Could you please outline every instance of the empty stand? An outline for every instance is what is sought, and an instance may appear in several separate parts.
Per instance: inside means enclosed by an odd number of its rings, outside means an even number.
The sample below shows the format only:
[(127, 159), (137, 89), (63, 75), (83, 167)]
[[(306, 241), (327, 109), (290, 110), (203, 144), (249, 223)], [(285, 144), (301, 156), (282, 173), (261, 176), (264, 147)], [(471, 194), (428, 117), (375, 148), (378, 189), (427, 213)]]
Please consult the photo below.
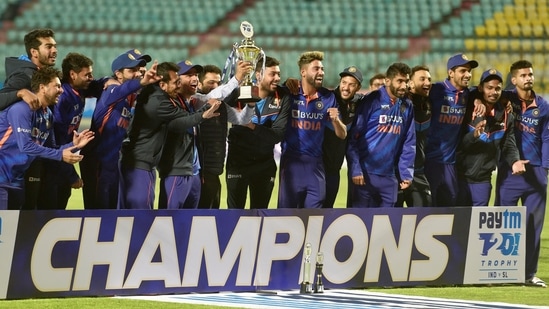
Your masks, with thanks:
[[(299, 73), (296, 62), (300, 54), (307, 50), (321, 50), (325, 52), (326, 86), (335, 87), (339, 79), (338, 72), (346, 66), (355, 65), (362, 69), (365, 76), (384, 71), (392, 62), (401, 61), (411, 65), (426, 64), (430, 66), (435, 80), (446, 78), (446, 59), (459, 51), (479, 61), (481, 67), (495, 67), (505, 72), (512, 61), (524, 58), (533, 61), (536, 74), (536, 88), (549, 93), (549, 61), (539, 56), (549, 53), (549, 0), (386, 0), (382, 1), (364, 0), (341, 1), (337, 0), (200, 0), (162, 0), (154, 3), (149, 0), (135, 0), (130, 2), (106, 0), (33, 0), (12, 23), (2, 27), (4, 34), (0, 49), (2, 56), (17, 56), (24, 53), (23, 36), (32, 28), (49, 27), (55, 30), (59, 49), (59, 62), (70, 51), (79, 51), (93, 58), (96, 75), (110, 75), (110, 63), (115, 56), (130, 48), (138, 48), (161, 61), (178, 61), (189, 58), (196, 63), (210, 63), (223, 66), (233, 44), (242, 40), (239, 27), (242, 20), (249, 20), (254, 26), (254, 41), (268, 54), (281, 60), (282, 75), (298, 77)], [(474, 70), (473, 77), (477, 80), (481, 70)], [(0, 11), (7, 5), (3, 0), (0, 4)], [(0, 72), (1, 80), (5, 75), (3, 66)]]

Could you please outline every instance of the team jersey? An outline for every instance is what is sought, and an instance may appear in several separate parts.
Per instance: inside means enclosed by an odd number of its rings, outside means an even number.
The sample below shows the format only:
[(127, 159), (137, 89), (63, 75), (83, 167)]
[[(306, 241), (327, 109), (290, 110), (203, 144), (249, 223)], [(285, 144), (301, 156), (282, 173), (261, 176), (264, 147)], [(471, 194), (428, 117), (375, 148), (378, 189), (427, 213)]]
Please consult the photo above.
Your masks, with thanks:
[(392, 101), (385, 87), (381, 87), (378, 91), (374, 91), (364, 97), (358, 105), (357, 114), (350, 131), (348, 155), (350, 161), (352, 177), (359, 176), (365, 173), (383, 176), (395, 176), (398, 170), (401, 180), (412, 180), (413, 176), (415, 153), (415, 137), (414, 114), (412, 102), (407, 98)]
[(131, 118), (131, 112), (136, 96), (136, 92), (141, 88), (140, 81), (136, 79), (132, 79), (127, 81), (120, 85), (113, 85), (108, 87), (103, 93), (97, 103), (92, 117), (91, 130), (95, 132), (95, 137), (91, 145), (85, 148), (83, 154), (92, 154), (96, 156), (103, 162), (118, 162), (120, 149), (123, 141), (126, 136), (127, 131)]
[(541, 166), (549, 170), (549, 103), (540, 96), (534, 94), (534, 100), (529, 106), (525, 106), (524, 102), (520, 99), (516, 91), (516, 90), (506, 92), (512, 105), (513, 111), (516, 115), (515, 124), (515, 136), (521, 159), (530, 160), (529, 164), (535, 166)]
[(431, 100), (432, 108), (432, 115), (430, 128), (430, 132), (428, 133), (425, 151), (426, 159), (445, 164), (455, 164), (456, 158), (456, 151), (460, 138), (461, 126), (465, 115), (469, 90), (465, 89), (461, 91), (457, 90), (448, 80), (444, 80), (446, 81), (433, 84), (429, 96)]
[(291, 95), (291, 105), (290, 118), (288, 122), (284, 138), (281, 146), (283, 155), (289, 154), (295, 156), (306, 155), (314, 157), (322, 157), (322, 145), (324, 137), (324, 130), (327, 124), (330, 120), (327, 110), (330, 108), (337, 108), (337, 105), (334, 94), (326, 88), (320, 88), (315, 95), (310, 98), (304, 95), (301, 86), (298, 95)]
[[(63, 92), (59, 97), (58, 102), (49, 108), (53, 110), (53, 129), (56, 143), (59, 145), (70, 143), (73, 139), (74, 131), (78, 131), (82, 118), (85, 105), (85, 96), (84, 92), (80, 92), (72, 87), (69, 83), (63, 82), (62, 84)], [(45, 164), (51, 164), (54, 170), (56, 170), (56, 175), (72, 184), (77, 181), (79, 177), (73, 165), (62, 162), (45, 161)]]
[(20, 188), (24, 188), (24, 173), (36, 157), (41, 157), (54, 160), (62, 160), (62, 150), (67, 147), (72, 145), (72, 143), (65, 145), (59, 149), (50, 148), (42, 146), (48, 139), (54, 139), (53, 134), (53, 116), (50, 108), (41, 108), (36, 111), (32, 111), (26, 102), (20, 101), (10, 106), (0, 113), (0, 185)]

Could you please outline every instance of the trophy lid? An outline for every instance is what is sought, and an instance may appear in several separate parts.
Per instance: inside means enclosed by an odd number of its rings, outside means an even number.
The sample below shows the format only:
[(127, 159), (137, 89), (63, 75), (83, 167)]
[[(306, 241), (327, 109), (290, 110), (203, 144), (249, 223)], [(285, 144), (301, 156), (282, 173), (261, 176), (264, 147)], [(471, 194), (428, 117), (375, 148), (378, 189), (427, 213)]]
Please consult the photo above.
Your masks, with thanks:
[(250, 38), (252, 37), (254, 33), (252, 24), (247, 21), (242, 21), (244, 22), (241, 22), (240, 28), (242, 35), (246, 38)]

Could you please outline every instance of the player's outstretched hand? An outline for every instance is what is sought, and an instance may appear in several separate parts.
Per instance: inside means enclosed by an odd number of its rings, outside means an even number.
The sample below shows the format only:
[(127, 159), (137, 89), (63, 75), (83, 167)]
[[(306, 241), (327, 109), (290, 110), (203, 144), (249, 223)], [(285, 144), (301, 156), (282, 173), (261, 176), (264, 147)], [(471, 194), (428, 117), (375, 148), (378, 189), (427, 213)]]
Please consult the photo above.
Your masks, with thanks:
[(221, 114), (217, 112), (217, 110), (222, 103), (223, 102), (217, 99), (210, 99), (209, 98), (208, 103), (210, 106), (210, 108), (203, 112), (202, 117), (205, 119), (207, 119), (219, 116)]
[(74, 130), (73, 140), (73, 144), (78, 148), (82, 148), (90, 142), (94, 137), (94, 132), (88, 129), (87, 129), (85, 130), (84, 130), (79, 133), (75, 131)]
[(156, 83), (162, 79), (162, 76), (157, 75), (157, 70), (158, 62), (156, 59), (151, 66), (144, 74), (141, 80), (140, 79), (140, 84), (144, 86), (145, 85)]

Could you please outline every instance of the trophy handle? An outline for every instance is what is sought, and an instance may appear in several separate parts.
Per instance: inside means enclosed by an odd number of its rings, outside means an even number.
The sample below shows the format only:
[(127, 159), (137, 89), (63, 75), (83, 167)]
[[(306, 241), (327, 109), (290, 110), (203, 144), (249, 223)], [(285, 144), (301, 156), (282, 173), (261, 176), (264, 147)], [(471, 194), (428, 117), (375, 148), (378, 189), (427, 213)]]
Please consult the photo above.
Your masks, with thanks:
[[(265, 73), (266, 56), (263, 50), (261, 48), (260, 50), (260, 54), (263, 61), (262, 62), (262, 68), (260, 72), (261, 77), (263, 77), (264, 71)], [(254, 69), (255, 71), (255, 68)], [(256, 81), (257, 83), (257, 80)]]

